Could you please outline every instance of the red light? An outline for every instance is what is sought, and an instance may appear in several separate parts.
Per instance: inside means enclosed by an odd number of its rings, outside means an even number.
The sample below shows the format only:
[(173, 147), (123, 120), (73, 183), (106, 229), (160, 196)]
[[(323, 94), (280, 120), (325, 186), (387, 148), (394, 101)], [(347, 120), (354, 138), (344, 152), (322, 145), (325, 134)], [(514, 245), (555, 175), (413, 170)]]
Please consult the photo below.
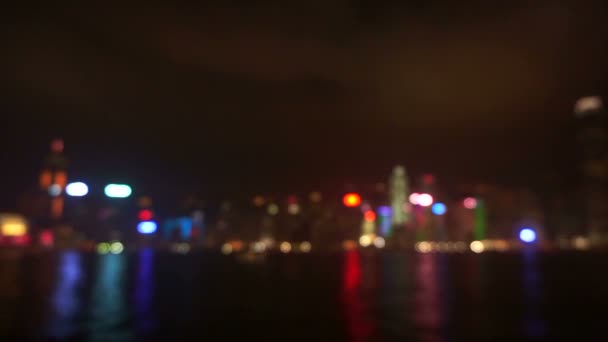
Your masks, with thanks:
[(365, 221), (370, 222), (372, 222), (376, 220), (376, 215), (373, 211), (369, 210), (365, 212), (364, 217)]
[(434, 184), (435, 180), (435, 179), (434, 175), (430, 174), (426, 174), (423, 176), (423, 180), (424, 184), (429, 185)]
[(477, 200), (473, 197), (467, 197), (469, 198), (465, 198), (463, 202), (464, 207), (468, 209), (475, 209), (477, 206)]
[(146, 209), (139, 211), (138, 218), (142, 221), (147, 221), (152, 219), (153, 218), (153, 214), (152, 211)]
[(360, 205), (361, 203), (361, 199), (359, 195), (355, 193), (349, 193), (343, 196), (343, 202), (346, 207), (356, 207)]
[(292, 195), (287, 198), (287, 203), (290, 204), (296, 204), (298, 201), (296, 196), (294, 195)]
[(52, 231), (47, 229), (48, 230), (43, 230), (40, 234), (40, 243), (44, 246), (49, 247), (47, 246), (52, 246), (54, 241), (53, 233)]

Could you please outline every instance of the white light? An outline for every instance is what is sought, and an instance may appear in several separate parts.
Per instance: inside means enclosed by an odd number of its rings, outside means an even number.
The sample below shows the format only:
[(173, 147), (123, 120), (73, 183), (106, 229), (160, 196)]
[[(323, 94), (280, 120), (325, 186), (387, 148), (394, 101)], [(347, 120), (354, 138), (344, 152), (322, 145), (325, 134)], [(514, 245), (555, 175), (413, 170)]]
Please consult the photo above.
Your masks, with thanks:
[(292, 247), (290, 243), (288, 242), (282, 242), (280, 245), (280, 249), (282, 253), (289, 253), (292, 249)]
[(156, 222), (152, 221), (142, 221), (137, 225), (137, 229), (139, 233), (144, 234), (151, 234), (157, 231), (157, 226)]
[(48, 194), (53, 197), (56, 197), (60, 195), (62, 191), (62, 189), (60, 185), (56, 184), (53, 184), (49, 186), (48, 190)]
[(380, 237), (376, 237), (373, 241), (373, 243), (375, 247), (380, 249), (384, 248), (386, 243), (384, 238)]
[(311, 243), (307, 241), (305, 241), (301, 243), (299, 247), (301, 252), (306, 253), (310, 252), (312, 247)]
[(433, 197), (429, 194), (425, 194), (427, 193), (423, 194), (420, 194), (417, 199), (418, 203), (418, 205), (425, 207), (431, 206), (433, 203)]
[(421, 195), (418, 193), (412, 193), (409, 197), (409, 199), (410, 203), (414, 205), (418, 205), (418, 197)]
[(293, 215), (297, 215), (300, 211), (300, 207), (297, 203), (293, 203), (288, 205), (288, 209), (287, 209), (289, 214)]
[(221, 250), (224, 255), (228, 255), (232, 253), (233, 252), (233, 248), (231, 244), (229, 243), (225, 243), (224, 245), (223, 243)]
[(266, 246), (264, 242), (259, 241), (254, 243), (253, 242), (252, 248), (255, 253), (262, 253), (266, 250)]
[(601, 110), (603, 106), (602, 99), (598, 96), (587, 96), (589, 97), (584, 97), (578, 100), (575, 105), (575, 114), (580, 117), (590, 112), (595, 111)]
[(367, 235), (362, 235), (359, 240), (359, 244), (363, 247), (369, 247), (372, 243), (373, 241), (372, 236), (365, 234)]
[(81, 182), (75, 182), (68, 184), (66, 187), (66, 193), (68, 196), (77, 197), (81, 197), (87, 195), (89, 191), (88, 187), (85, 183)]
[(112, 242), (109, 249), (112, 254), (119, 254), (123, 252), (124, 248), (123, 244), (119, 242)]
[(485, 249), (483, 242), (479, 241), (472, 241), (470, 245), (470, 249), (475, 253), (482, 253)]
[(130, 186), (122, 184), (109, 184), (104, 188), (104, 192), (107, 197), (114, 198), (125, 198), (129, 197), (132, 193), (132, 190)]

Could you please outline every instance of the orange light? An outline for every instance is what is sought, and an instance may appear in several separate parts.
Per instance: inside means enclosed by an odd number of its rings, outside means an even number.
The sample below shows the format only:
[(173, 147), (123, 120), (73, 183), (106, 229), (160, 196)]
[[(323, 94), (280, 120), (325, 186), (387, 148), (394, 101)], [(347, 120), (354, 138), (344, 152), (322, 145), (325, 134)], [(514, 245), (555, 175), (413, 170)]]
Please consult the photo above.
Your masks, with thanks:
[(59, 197), (56, 197), (52, 199), (51, 206), (51, 216), (54, 218), (58, 218), (62, 216), (63, 212), (64, 203), (63, 198)]
[(144, 209), (139, 212), (138, 217), (141, 221), (147, 221), (152, 219), (153, 217), (153, 212), (150, 210)]
[(361, 196), (355, 193), (349, 193), (343, 196), (343, 202), (346, 207), (356, 207), (360, 205), (361, 203)]
[(372, 222), (376, 220), (376, 215), (373, 210), (369, 210), (364, 213), (364, 217), (365, 221), (370, 222)]
[(52, 181), (52, 177), (50, 171), (46, 170), (42, 172), (40, 176), (40, 186), (41, 188), (46, 190), (47, 189), (50, 187)]
[(61, 171), (60, 171), (55, 174), (55, 183), (59, 185), (62, 189), (65, 188), (65, 187), (67, 183), (67, 176), (65, 172)]

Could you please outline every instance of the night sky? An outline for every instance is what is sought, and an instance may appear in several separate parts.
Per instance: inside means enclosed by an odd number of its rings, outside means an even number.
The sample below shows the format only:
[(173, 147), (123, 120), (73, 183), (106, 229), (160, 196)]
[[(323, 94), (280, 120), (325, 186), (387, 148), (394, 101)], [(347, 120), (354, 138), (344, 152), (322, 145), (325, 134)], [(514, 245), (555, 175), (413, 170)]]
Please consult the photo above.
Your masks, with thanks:
[(144, 191), (174, 193), (194, 190), (205, 196), (266, 191), (305, 191), (340, 184), (385, 180), (394, 163), (404, 163), (412, 175), (433, 171), (447, 184), (479, 180), (527, 185), (549, 173), (562, 174), (571, 158), (572, 108), (577, 97), (590, 94), (608, 95), (607, 1), (504, 1), (478, 1), (444, 4), (438, 1), (383, 2), (379, 1), (290, 0), (288, 9), (283, 1), (207, 1), (205, 5), (162, 5), (143, 2), (138, 6), (112, 0), (70, 8), (54, 8), (50, 2), (30, 8), (4, 8), (1, 15), (3, 49), (0, 55), (0, 85), (2, 189), (1, 208), (11, 208), (19, 191), (34, 183), (50, 138), (64, 137), (73, 177), (98, 182), (128, 180)]

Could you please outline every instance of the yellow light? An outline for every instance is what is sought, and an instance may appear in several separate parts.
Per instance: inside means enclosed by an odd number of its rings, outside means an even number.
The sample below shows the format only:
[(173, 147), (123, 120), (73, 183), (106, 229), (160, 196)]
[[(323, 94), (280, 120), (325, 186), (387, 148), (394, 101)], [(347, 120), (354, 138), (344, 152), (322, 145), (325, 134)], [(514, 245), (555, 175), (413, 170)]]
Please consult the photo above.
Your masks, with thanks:
[(22, 236), (26, 234), (27, 232), (27, 227), (25, 223), (19, 222), (8, 222), (2, 224), (2, 235), (7, 236)]
[(274, 216), (278, 214), (279, 213), (279, 209), (278, 205), (277, 205), (273, 203), (268, 205), (267, 210), (268, 214)]
[(300, 250), (301, 252), (306, 253), (310, 252), (312, 247), (311, 243), (307, 241), (300, 243)]
[(232, 244), (228, 243), (224, 243), (226, 244), (223, 244), (221, 250), (224, 255), (228, 255), (232, 253), (233, 251), (233, 249)]
[(508, 250), (509, 248), (509, 243), (505, 240), (496, 240), (494, 243), (494, 248), (498, 251), (503, 252)]
[(283, 242), (280, 244), (280, 248), (281, 252), (285, 253), (289, 253), (292, 249), (292, 247), (290, 243), (288, 242)]
[(417, 243), (416, 243), (415, 247), (416, 251), (420, 252), (421, 253), (427, 253), (431, 252), (432, 248), (430, 243), (427, 241), (422, 241)]
[(470, 245), (470, 249), (475, 253), (482, 253), (485, 249), (483, 242), (479, 241), (472, 241)]
[(585, 250), (589, 249), (590, 245), (589, 239), (581, 236), (579, 236), (573, 239), (573, 245), (576, 249), (581, 250)]
[(124, 248), (123, 244), (120, 242), (115, 241), (117, 242), (111, 242), (109, 249), (112, 254), (119, 254), (123, 252)]
[(372, 236), (365, 234), (367, 235), (362, 235), (359, 239), (359, 244), (363, 247), (368, 247), (372, 244), (373, 240)]
[(105, 243), (99, 243), (97, 246), (97, 252), (100, 254), (106, 254), (108, 253), (110, 249), (110, 245), (109, 244), (104, 242)]

